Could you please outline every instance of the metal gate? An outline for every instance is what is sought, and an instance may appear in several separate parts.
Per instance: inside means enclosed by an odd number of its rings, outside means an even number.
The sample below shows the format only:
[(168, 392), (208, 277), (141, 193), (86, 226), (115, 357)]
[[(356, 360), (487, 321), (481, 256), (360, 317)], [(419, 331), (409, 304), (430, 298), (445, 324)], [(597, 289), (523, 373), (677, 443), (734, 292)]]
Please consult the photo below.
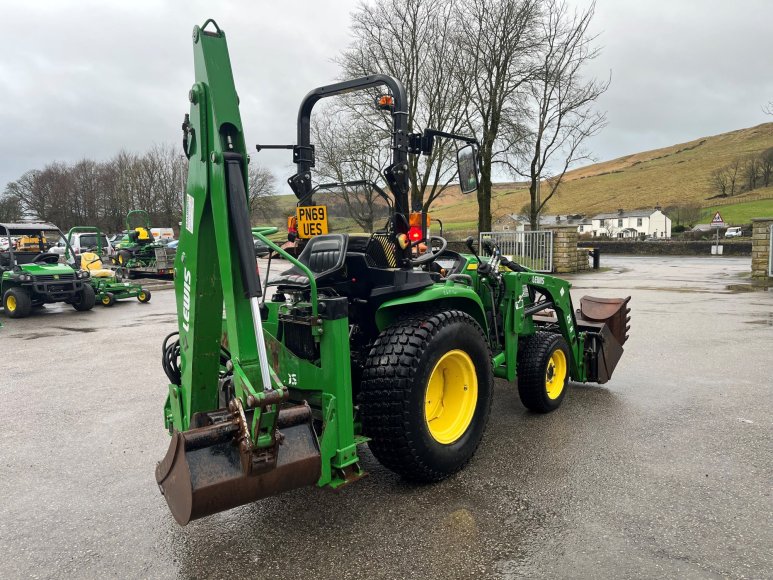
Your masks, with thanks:
[(768, 265), (768, 276), (773, 278), (773, 224), (771, 224), (769, 230), (769, 244)]
[(482, 248), (484, 239), (491, 239), (500, 249), (502, 253), (520, 264), (536, 271), (550, 273), (553, 269), (553, 231), (515, 231), (481, 232), (479, 236), (479, 247)]

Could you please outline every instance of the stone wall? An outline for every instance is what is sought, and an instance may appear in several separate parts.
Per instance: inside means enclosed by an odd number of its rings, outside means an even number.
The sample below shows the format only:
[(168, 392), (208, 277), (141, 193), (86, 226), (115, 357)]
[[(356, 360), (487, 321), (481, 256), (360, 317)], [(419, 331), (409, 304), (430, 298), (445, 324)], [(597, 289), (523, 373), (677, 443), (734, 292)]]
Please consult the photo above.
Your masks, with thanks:
[(548, 228), (544, 228), (553, 232), (553, 272), (560, 274), (573, 273), (580, 271), (584, 271), (589, 269), (589, 262), (587, 249), (578, 248), (578, 242), (579, 236), (576, 225), (555, 225)]
[[(642, 241), (606, 240), (584, 240), (579, 243), (580, 247), (600, 249), (602, 264), (604, 255), (609, 254), (654, 256), (669, 255), (692, 255), (707, 256), (711, 255), (711, 249), (715, 241), (675, 241), (671, 240), (650, 242)], [(748, 241), (725, 240), (721, 238), (720, 243), (723, 247), (723, 255), (730, 256), (750, 256), (752, 251), (752, 243)]]
[(751, 266), (752, 270), (752, 277), (755, 279), (768, 279), (768, 271), (770, 255), (770, 229), (773, 224), (773, 217), (767, 218), (756, 218), (752, 220), (752, 262)]

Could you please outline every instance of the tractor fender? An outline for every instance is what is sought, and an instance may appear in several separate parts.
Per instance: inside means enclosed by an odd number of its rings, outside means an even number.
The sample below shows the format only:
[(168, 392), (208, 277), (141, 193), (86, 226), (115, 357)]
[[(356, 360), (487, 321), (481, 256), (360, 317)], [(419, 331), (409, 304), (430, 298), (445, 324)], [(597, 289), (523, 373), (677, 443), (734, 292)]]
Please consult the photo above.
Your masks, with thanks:
[(415, 294), (386, 301), (379, 306), (375, 314), (376, 326), (380, 332), (400, 316), (430, 306), (433, 310), (437, 308), (461, 310), (471, 315), (481, 326), (485, 333), (489, 331), (481, 299), (472, 288), (458, 284), (449, 283), (447, 284), (435, 284), (422, 290)]

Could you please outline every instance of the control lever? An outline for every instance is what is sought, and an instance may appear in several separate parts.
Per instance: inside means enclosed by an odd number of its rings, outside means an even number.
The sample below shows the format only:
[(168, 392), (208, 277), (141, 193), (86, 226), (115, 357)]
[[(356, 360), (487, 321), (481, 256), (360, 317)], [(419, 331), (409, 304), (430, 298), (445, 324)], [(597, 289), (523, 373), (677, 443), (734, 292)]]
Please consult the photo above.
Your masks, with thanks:
[(481, 275), (488, 275), (490, 272), (490, 266), (486, 263), (482, 261), (476, 252), (474, 248), (474, 239), (472, 236), (468, 236), (465, 240), (465, 244), (468, 249), (478, 261), (478, 273)]

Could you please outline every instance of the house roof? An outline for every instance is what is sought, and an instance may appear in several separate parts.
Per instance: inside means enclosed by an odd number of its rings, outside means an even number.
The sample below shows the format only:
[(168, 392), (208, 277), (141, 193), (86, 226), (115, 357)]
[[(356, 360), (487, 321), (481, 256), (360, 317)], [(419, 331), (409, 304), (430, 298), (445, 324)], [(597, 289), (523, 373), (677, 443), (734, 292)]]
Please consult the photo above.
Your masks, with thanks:
[[(540, 224), (545, 225), (565, 224), (568, 225), (590, 224), (591, 222), (581, 214), (562, 214), (560, 215), (540, 215)], [(495, 220), (498, 221), (508, 218), (520, 223), (528, 223), (530, 220), (528, 216), (513, 213), (515, 214), (507, 214)]]
[(608, 219), (628, 217), (649, 217), (658, 210), (652, 208), (650, 209), (639, 209), (620, 212), (608, 213), (604, 213), (593, 216), (594, 220)]

